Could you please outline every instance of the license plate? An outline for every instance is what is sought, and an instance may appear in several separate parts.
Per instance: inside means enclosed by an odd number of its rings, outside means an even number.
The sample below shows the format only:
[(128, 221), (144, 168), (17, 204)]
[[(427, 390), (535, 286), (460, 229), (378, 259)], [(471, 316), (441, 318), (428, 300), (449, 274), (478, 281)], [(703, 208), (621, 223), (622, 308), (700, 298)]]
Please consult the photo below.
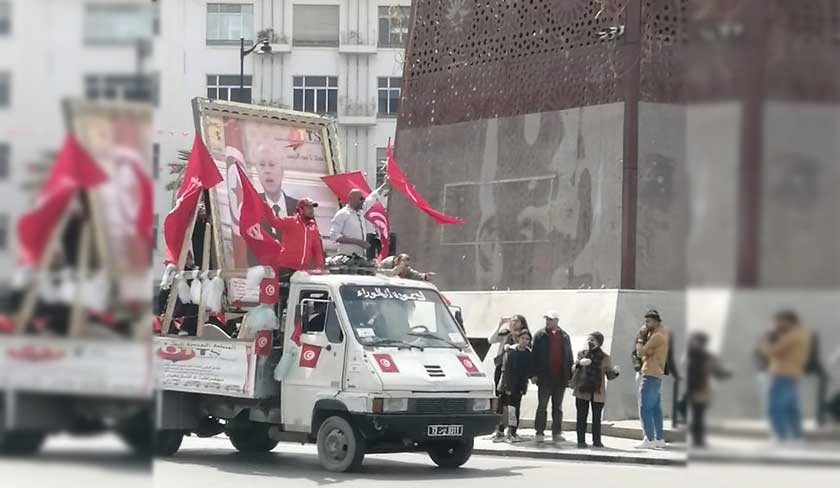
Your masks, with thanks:
[(450, 437), (463, 436), (463, 425), (429, 425), (427, 431), (427, 435), (430, 437)]

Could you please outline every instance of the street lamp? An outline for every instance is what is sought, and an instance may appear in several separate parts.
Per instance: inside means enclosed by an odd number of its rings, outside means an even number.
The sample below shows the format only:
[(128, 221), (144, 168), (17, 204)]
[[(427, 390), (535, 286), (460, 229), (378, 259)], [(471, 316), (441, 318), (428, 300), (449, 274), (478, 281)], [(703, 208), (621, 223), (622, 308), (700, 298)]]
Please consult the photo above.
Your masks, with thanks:
[(268, 38), (263, 38), (257, 39), (253, 46), (245, 50), (245, 41), (244, 37), (240, 37), (240, 83), (239, 102), (245, 103), (250, 101), (244, 100), (244, 58), (259, 48), (258, 53), (269, 54), (272, 49)]

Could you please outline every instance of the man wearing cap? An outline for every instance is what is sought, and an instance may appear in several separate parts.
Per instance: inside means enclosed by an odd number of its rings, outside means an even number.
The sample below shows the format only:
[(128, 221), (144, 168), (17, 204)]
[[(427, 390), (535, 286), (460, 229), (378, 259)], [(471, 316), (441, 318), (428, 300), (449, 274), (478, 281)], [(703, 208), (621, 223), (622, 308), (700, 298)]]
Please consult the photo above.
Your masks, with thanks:
[(669, 350), (669, 332), (662, 324), (662, 320), (657, 310), (649, 310), (644, 317), (644, 325), (640, 328), (635, 347), (636, 352), (642, 363), (639, 373), (642, 377), (639, 392), (639, 400), (640, 418), (644, 434), (644, 440), (635, 447), (643, 449), (665, 447), (661, 401), (662, 377), (665, 373)]
[(565, 441), (562, 435), (562, 405), (564, 394), (572, 374), (572, 367), (574, 359), (569, 335), (559, 327), (559, 313), (553, 310), (545, 313), (545, 327), (535, 334), (533, 340), (533, 361), (538, 389), (538, 404), (535, 421), (536, 443), (544, 443), (544, 432), (547, 421), (547, 410), (549, 399), (552, 405), (552, 442), (561, 442)]
[(283, 253), (277, 257), (276, 264), (278, 268), (287, 268), (295, 270), (315, 269), (324, 268), (324, 254), (319, 230), (314, 215), (314, 209), (319, 205), (309, 198), (305, 197), (297, 201), (296, 208), (296, 215), (287, 217), (275, 217), (269, 216), (268, 221), (269, 225), (282, 233)]

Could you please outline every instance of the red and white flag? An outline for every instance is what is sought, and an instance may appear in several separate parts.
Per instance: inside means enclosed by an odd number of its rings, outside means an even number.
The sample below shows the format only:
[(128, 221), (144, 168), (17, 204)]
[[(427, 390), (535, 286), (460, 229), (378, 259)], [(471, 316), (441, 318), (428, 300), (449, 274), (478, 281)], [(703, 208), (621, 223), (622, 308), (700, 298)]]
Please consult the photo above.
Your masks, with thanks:
[(272, 212), (265, 202), (260, 196), (241, 167), (237, 165), (237, 171), (241, 186), (242, 194), (242, 202), (239, 221), (239, 231), (243, 239), (256, 258), (258, 264), (271, 266), (276, 268), (278, 260), (284, 253), (284, 249), (280, 242), (276, 241), (264, 228), (262, 224), (266, 216)]
[(72, 135), (67, 135), (60, 149), (43, 185), (39, 191), (35, 208), (21, 217), (18, 222), (17, 229), (19, 239), (20, 261), (22, 265), (32, 265), (39, 261), (51, 234), (73, 196), (75, 191), (94, 187), (105, 182), (108, 178), (89, 153), (84, 149)]
[(399, 370), (393, 359), (390, 354), (386, 354), (373, 354), (373, 356), (378, 365), (380, 369), (383, 373), (398, 373)]
[(389, 182), (394, 188), (402, 193), (418, 208), (430, 216), (439, 224), (463, 224), (464, 220), (456, 217), (447, 215), (435, 209), (418, 193), (416, 189), (408, 180), (395, 161), (391, 144), (389, 140), (386, 150), (387, 159), (386, 168), (386, 172)]
[(362, 171), (354, 171), (352, 172), (347, 172), (321, 177), (322, 181), (329, 187), (338, 198), (341, 204), (347, 204), (350, 191), (354, 189), (359, 189), (366, 196), (370, 194), (371, 190)]
[(321, 351), (321, 347), (319, 346), (308, 344), (303, 344), (300, 355), (299, 366), (303, 368), (316, 368), (318, 361)]
[(373, 225), (376, 230), (381, 245), (380, 252), (378, 257), (380, 261), (387, 257), (389, 248), (390, 224), (387, 210), (379, 200), (379, 188), (366, 197), (363, 214), (365, 219)]
[(192, 215), (204, 189), (210, 189), (222, 181), (222, 177), (199, 134), (196, 132), (190, 155), (186, 165), (184, 177), (176, 193), (176, 203), (164, 220), (165, 263), (177, 263)]

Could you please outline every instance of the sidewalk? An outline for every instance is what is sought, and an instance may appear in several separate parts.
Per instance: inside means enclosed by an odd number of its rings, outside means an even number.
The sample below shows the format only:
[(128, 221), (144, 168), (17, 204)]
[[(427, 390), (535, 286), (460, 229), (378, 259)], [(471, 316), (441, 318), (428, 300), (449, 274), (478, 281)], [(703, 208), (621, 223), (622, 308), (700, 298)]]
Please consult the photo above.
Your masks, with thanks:
[[(684, 443), (673, 443), (665, 449), (638, 450), (633, 447), (640, 442), (638, 438), (630, 439), (603, 435), (604, 448), (594, 448), (578, 449), (576, 442), (576, 435), (574, 431), (565, 431), (564, 436), (567, 441), (555, 446), (548, 435), (545, 444), (537, 445), (534, 440), (535, 431), (531, 429), (520, 429), (520, 435), (527, 440), (523, 442), (515, 443), (504, 442), (494, 443), (491, 436), (483, 436), (475, 440), (474, 454), (561, 460), (620, 463), (667, 466), (684, 466), (686, 462), (686, 449)], [(587, 443), (591, 443), (591, 436), (587, 434)]]
[(757, 464), (805, 466), (814, 467), (840, 467), (840, 441), (806, 441), (800, 444), (777, 444), (765, 439), (759, 439), (752, 437), (738, 437), (715, 435), (710, 435), (707, 441), (708, 447), (703, 449), (690, 448), (689, 455), (689, 462)]

